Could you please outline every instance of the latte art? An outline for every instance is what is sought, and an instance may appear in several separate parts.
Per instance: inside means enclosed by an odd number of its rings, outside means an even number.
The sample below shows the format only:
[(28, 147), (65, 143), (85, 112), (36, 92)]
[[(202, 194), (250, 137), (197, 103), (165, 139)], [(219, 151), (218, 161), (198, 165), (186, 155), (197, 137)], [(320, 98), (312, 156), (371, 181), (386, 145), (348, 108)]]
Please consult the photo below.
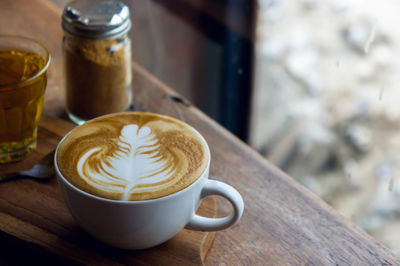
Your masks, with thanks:
[(197, 131), (182, 122), (165, 116), (143, 113), (122, 113), (102, 117), (91, 121), (73, 130), (59, 146), (57, 154), (57, 162), (60, 171), (72, 184), (85, 191), (106, 198), (124, 200), (141, 200), (158, 198), (179, 191), (197, 180), (206, 168), (209, 158), (209, 152), (204, 140)]
[(92, 186), (106, 191), (108, 186), (122, 187), (124, 189), (123, 200), (128, 200), (131, 194), (135, 191), (142, 191), (146, 189), (156, 189), (168, 185), (171, 177), (175, 172), (176, 168), (173, 161), (170, 161), (158, 152), (160, 145), (156, 138), (151, 132), (150, 128), (146, 127), (139, 129), (137, 125), (127, 125), (122, 130), (118, 143), (118, 149), (110, 156), (106, 156), (102, 157), (102, 147), (95, 147), (86, 152), (79, 160), (77, 167), (80, 177)]

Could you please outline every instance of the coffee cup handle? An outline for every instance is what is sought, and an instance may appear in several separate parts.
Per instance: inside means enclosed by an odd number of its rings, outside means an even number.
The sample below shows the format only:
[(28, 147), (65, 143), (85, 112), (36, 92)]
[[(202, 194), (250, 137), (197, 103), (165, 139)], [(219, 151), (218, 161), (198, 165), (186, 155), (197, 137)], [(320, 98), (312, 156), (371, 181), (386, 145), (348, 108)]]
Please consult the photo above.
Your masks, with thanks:
[(220, 218), (210, 218), (194, 214), (193, 215), (185, 227), (187, 229), (201, 231), (216, 231), (224, 229), (229, 227), (233, 225), (241, 218), (244, 208), (244, 203), (242, 198), (238, 191), (231, 186), (225, 183), (219, 181), (213, 180), (207, 180), (207, 181), (202, 190), (201, 195), (201, 199), (211, 195), (216, 195), (221, 196), (225, 198), (232, 204), (233, 208), (233, 213), (229, 216), (224, 217)]

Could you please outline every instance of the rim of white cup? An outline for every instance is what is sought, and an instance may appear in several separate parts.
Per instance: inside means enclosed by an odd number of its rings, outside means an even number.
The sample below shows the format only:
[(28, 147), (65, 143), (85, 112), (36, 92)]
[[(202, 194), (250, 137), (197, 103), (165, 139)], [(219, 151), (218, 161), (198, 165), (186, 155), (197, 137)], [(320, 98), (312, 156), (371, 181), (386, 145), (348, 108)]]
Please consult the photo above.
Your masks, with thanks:
[(205, 145), (206, 149), (208, 153), (208, 160), (206, 168), (204, 170), (195, 181), (186, 187), (180, 190), (175, 192), (168, 195), (153, 199), (143, 200), (120, 200), (110, 199), (98, 196), (87, 192), (73, 185), (60, 171), (58, 167), (57, 159), (57, 155), (58, 149), (60, 145), (68, 136), (72, 131), (81, 126), (78, 126), (71, 130), (61, 139), (57, 145), (54, 155), (54, 166), (56, 171), (57, 177), (61, 179), (67, 186), (90, 198), (105, 201), (110, 203), (121, 204), (140, 204), (153, 203), (153, 202), (165, 200), (169, 198), (174, 197), (179, 194), (184, 193), (185, 191), (190, 189), (202, 180), (203, 177), (210, 168), (211, 157), (210, 150), (208, 144), (200, 132), (196, 129), (185, 122), (172, 117), (156, 113), (148, 112), (119, 112), (110, 114), (103, 115), (87, 121), (88, 122), (94, 120), (100, 119), (104, 117), (116, 115), (121, 114), (130, 114), (128, 113), (137, 114), (147, 114), (160, 116), (169, 118), (185, 124), (187, 126), (191, 128), (199, 134)]

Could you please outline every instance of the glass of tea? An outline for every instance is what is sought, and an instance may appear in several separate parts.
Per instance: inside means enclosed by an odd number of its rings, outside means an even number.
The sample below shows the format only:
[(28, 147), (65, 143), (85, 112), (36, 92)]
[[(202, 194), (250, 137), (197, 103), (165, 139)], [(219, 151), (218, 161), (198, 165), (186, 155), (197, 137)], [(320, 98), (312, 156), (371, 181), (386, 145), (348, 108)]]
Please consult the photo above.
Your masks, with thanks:
[(47, 76), (46, 72), (50, 62), (50, 55), (47, 49), (41, 44), (31, 39), (25, 37), (0, 35), (0, 163), (6, 163), (21, 160), (27, 154), (36, 149), (37, 129), (44, 101), (44, 96), (47, 80)]

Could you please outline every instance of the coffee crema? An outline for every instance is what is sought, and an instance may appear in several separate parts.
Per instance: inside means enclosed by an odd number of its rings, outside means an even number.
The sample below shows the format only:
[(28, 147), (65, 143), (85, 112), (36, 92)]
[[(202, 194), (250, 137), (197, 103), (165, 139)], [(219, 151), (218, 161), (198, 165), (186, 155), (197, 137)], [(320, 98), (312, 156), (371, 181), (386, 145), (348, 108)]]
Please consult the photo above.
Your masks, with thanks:
[(117, 200), (146, 200), (160, 198), (184, 189), (198, 179), (207, 168), (210, 156), (207, 144), (201, 135), (194, 128), (176, 119), (158, 114), (131, 112), (129, 113), (118, 113), (96, 118), (72, 130), (59, 145), (56, 157), (58, 169), (65, 178), (76, 187), (91, 194), (105, 198)]

